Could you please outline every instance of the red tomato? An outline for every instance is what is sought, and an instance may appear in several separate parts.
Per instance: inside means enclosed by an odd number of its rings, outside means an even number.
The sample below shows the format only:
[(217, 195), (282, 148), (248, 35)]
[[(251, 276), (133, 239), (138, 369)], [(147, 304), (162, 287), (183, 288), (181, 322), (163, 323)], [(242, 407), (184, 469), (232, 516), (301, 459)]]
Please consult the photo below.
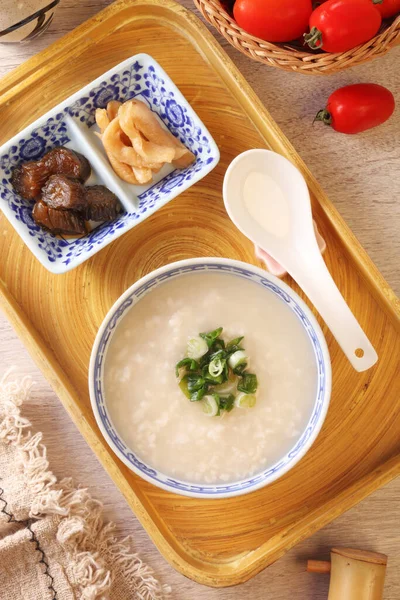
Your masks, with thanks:
[(313, 11), (309, 21), (310, 33), (305, 35), (306, 40), (311, 48), (320, 48), (328, 52), (345, 52), (371, 39), (379, 30), (382, 18), (379, 12), (371, 0), (328, 0)]
[(234, 17), (239, 26), (252, 35), (271, 42), (287, 42), (299, 37), (307, 30), (310, 16), (312, 12), (312, 0), (236, 0), (233, 11)]
[(391, 17), (395, 15), (400, 12), (400, 0), (384, 0), (380, 3), (374, 3), (375, 8), (377, 8), (381, 15), (383, 19)]
[(340, 88), (331, 94), (328, 100), (326, 109), (319, 111), (315, 120), (322, 120), (326, 125), (331, 125), (333, 129), (339, 132), (349, 134), (355, 134), (377, 126), (385, 122), (393, 114), (395, 107), (395, 102), (393, 94), (385, 87), (375, 84), (363, 84), (361, 83), (347, 86)]
[[(378, 10), (383, 18), (381, 19), (386, 19), (391, 17), (397, 14), (400, 14), (400, 0), (371, 0), (373, 4)], [(322, 4), (328, 0), (318, 0), (316, 4)]]

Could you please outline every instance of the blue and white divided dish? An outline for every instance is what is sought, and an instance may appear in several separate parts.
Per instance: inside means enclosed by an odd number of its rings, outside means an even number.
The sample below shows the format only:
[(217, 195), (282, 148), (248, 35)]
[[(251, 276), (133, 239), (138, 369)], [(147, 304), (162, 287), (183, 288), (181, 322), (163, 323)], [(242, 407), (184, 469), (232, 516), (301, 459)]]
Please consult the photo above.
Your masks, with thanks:
[[(145, 54), (138, 54), (113, 68), (44, 115), (0, 148), (0, 208), (37, 259), (52, 273), (63, 273), (74, 268), (142, 221), (205, 176), (217, 165), (220, 156), (218, 148), (209, 132), (186, 100), (165, 72), (153, 58)], [(73, 148), (85, 155), (91, 164), (93, 175), (87, 184), (103, 183), (117, 195), (124, 207), (124, 212), (114, 221), (100, 224), (84, 237), (63, 239), (43, 229), (32, 218), (33, 203), (20, 197), (13, 189), (11, 182), (12, 169), (22, 163), (38, 159), (51, 149), (61, 145)], [(110, 100), (124, 101), (133, 98), (141, 99), (157, 115), (164, 126), (195, 154), (196, 160), (189, 167), (179, 170), (167, 164), (154, 177), (152, 183), (144, 186), (135, 186), (126, 183), (116, 176), (109, 164), (100, 140), (96, 137), (95, 108), (104, 108)]]

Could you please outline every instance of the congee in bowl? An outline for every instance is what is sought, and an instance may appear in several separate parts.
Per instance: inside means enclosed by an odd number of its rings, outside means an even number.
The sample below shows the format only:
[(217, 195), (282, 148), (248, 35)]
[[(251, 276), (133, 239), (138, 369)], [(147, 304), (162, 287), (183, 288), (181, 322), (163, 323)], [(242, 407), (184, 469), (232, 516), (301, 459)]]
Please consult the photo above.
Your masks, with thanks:
[(323, 335), (315, 319), (301, 300), (288, 286), (256, 267), (228, 259), (206, 258), (186, 260), (164, 267), (143, 278), (123, 294), (110, 311), (98, 333), (92, 354), (89, 383), (93, 408), (99, 425), (107, 441), (120, 458), (134, 471), (160, 487), (188, 495), (217, 498), (249, 492), (275, 480), (291, 468), (308, 450), (321, 428), (329, 403), (331, 376), (329, 356)]

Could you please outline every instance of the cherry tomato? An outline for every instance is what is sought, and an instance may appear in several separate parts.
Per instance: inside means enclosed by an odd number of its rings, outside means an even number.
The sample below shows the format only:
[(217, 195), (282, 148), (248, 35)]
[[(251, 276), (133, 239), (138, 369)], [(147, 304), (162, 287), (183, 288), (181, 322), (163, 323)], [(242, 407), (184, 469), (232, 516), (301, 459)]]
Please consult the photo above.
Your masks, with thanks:
[(314, 10), (309, 20), (310, 33), (305, 35), (305, 39), (311, 48), (320, 48), (328, 52), (345, 52), (371, 39), (379, 30), (382, 18), (372, 0), (328, 0)]
[(234, 17), (239, 26), (252, 35), (271, 42), (287, 42), (299, 37), (307, 30), (309, 21), (312, 11), (312, 0), (236, 0), (233, 10)]
[(355, 134), (377, 126), (385, 122), (393, 114), (395, 107), (395, 102), (393, 94), (385, 87), (375, 84), (365, 84), (361, 83), (342, 87), (332, 93), (328, 100), (326, 109), (322, 110), (317, 114), (316, 119), (324, 122), (338, 132), (349, 134)]
[(383, 19), (391, 17), (395, 15), (400, 12), (400, 0), (384, 0), (380, 3), (374, 3), (375, 8), (377, 8), (381, 15)]
[[(379, 11), (382, 17), (382, 19), (386, 19), (396, 15), (400, 13), (400, 0), (370, 0), (373, 4)], [(317, 0), (317, 5), (322, 4), (328, 0)]]

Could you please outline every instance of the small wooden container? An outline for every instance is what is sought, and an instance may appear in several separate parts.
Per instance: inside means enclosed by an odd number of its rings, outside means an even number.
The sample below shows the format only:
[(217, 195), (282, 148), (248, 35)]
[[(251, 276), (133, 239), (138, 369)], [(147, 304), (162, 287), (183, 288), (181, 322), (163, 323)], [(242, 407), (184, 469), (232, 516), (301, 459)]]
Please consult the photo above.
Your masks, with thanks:
[(383, 21), (382, 26), (377, 35), (367, 42), (346, 52), (338, 53), (317, 52), (301, 47), (300, 42), (297, 46), (290, 44), (277, 44), (264, 41), (249, 34), (242, 29), (224, 8), (221, 0), (193, 0), (196, 6), (208, 22), (212, 25), (226, 38), (229, 43), (242, 53), (256, 61), (285, 70), (314, 75), (328, 75), (363, 63), (385, 54), (394, 46), (400, 43), (400, 15), (394, 18)]
[(328, 600), (383, 600), (383, 593), (387, 561), (387, 555), (348, 548), (333, 548), (331, 552), (331, 562), (309, 560), (307, 567), (308, 572), (325, 573), (331, 573), (331, 577)]

